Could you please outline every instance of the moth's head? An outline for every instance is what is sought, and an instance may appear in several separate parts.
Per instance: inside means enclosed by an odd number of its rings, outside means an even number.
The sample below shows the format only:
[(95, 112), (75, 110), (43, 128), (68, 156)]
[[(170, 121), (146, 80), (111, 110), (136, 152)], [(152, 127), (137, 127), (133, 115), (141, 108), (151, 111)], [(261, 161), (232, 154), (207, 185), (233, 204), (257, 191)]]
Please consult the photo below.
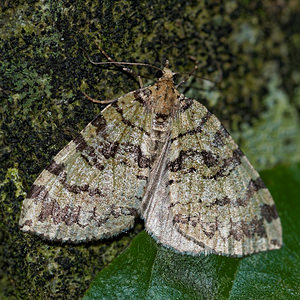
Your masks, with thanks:
[(162, 73), (162, 78), (165, 79), (169, 80), (173, 80), (173, 78), (175, 74), (175, 73), (170, 70), (172, 69), (169, 69), (169, 62), (167, 59), (164, 67), (162, 71), (163, 75)]

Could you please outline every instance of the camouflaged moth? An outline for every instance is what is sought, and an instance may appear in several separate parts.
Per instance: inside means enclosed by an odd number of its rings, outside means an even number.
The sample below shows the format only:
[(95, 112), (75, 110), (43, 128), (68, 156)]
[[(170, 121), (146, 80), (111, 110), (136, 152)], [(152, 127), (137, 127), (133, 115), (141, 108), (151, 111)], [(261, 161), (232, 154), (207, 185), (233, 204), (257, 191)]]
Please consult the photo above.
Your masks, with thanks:
[(202, 104), (179, 93), (173, 81), (173, 72), (166, 66), (163, 70), (163, 75), (154, 85), (142, 88), (124, 95), (109, 105), (90, 123), (82, 130), (80, 134), (55, 156), (50, 165), (39, 175), (23, 203), (20, 224), (22, 230), (40, 235), (50, 240), (77, 242), (111, 237), (132, 227), (137, 216), (144, 218), (146, 230), (159, 242), (180, 252), (189, 254), (210, 253), (233, 256), (242, 256), (261, 251), (281, 248), (282, 236), (281, 224), (271, 195), (256, 171), (217, 118), (206, 109)]

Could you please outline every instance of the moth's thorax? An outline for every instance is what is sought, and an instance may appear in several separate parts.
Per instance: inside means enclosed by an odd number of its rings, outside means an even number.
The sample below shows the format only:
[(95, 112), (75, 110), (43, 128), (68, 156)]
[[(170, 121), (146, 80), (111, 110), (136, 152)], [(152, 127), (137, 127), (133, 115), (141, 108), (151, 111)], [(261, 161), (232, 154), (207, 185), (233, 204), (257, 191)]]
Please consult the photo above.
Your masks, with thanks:
[(152, 93), (154, 99), (152, 108), (154, 113), (166, 116), (173, 116), (177, 109), (179, 104), (179, 93), (176, 89), (173, 80), (174, 73), (168, 68), (163, 68), (163, 75), (154, 86)]
[(159, 157), (166, 142), (167, 141), (171, 131), (173, 118), (177, 111), (178, 111), (180, 95), (175, 86), (173, 80), (173, 73), (170, 69), (164, 68), (163, 71), (163, 75), (157, 82), (157, 83), (149, 88), (150, 92), (150, 96), (146, 99), (147, 106), (151, 112), (152, 117), (151, 120), (151, 132), (150, 134), (151, 142), (148, 146), (148, 150), (151, 155), (152, 161), (154, 161)]

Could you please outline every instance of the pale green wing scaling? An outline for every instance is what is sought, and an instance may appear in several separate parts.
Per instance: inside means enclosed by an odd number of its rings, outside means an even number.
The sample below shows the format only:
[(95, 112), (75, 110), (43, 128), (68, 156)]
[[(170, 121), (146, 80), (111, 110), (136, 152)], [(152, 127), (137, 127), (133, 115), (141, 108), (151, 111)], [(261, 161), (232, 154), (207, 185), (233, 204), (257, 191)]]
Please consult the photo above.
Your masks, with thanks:
[(149, 155), (142, 152), (143, 145), (148, 142), (150, 126), (150, 115), (145, 111), (142, 101), (134, 91), (119, 98), (118, 101), (106, 107), (92, 122), (88, 124), (80, 134), (55, 156), (51, 164), (38, 177), (23, 203), (23, 207), (19, 224), (23, 231), (32, 232), (51, 240), (57, 240), (77, 242), (94, 239), (98, 239), (115, 235), (132, 227), (135, 218), (139, 213), (139, 209), (149, 171), (150, 163)]
[(172, 214), (172, 222), (178, 232), (191, 242), (190, 246), (184, 247), (185, 252), (197, 253), (201, 252), (240, 256), (270, 249), (279, 249), (282, 243), (281, 224), (272, 197), (259, 176), (248, 160), (216, 117), (212, 114), (200, 103), (190, 99), (185, 98), (181, 103), (181, 107), (173, 122), (167, 166), (168, 174), (169, 204)]

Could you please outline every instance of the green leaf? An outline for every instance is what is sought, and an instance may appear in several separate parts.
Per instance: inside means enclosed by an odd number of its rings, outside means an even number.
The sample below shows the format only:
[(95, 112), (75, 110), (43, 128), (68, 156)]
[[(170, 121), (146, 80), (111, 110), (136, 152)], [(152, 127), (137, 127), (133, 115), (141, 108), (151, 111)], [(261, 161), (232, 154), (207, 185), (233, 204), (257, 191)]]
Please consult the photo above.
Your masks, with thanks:
[(198, 299), (300, 299), (300, 252), (299, 248), (300, 242), (299, 236), (300, 228), (300, 211), (298, 203), (300, 191), (300, 164), (288, 167), (277, 167), (261, 174), (266, 184), (274, 197), (283, 227), (283, 247), (279, 250), (263, 252), (240, 259), (214, 255), (204, 255), (196, 256), (182, 255), (157, 244), (150, 236), (143, 232), (134, 239), (130, 247), (107, 267), (100, 272), (92, 283), (84, 298), (85, 300), (96, 299)]
[(299, 204), (300, 186), (300, 164), (288, 167), (277, 167), (273, 169), (262, 173), (263, 180), (270, 190), (274, 198), (281, 220), (283, 228), (283, 246), (280, 250), (261, 253), (257, 255), (253, 255), (242, 259), (237, 270), (236, 277), (230, 295), (230, 299), (300, 299), (300, 240), (299, 236), (300, 230), (300, 208)]

